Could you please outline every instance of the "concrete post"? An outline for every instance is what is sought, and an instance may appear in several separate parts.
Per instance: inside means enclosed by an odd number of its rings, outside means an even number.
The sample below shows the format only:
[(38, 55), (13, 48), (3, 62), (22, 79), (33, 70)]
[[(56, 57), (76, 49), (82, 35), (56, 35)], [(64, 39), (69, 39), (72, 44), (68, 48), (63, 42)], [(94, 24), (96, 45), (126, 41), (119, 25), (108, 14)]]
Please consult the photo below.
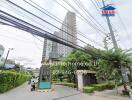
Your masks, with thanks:
[(77, 73), (77, 75), (78, 81), (77, 79), (78, 85), (78, 90), (82, 90), (84, 86), (83, 83), (83, 74), (81, 73)]

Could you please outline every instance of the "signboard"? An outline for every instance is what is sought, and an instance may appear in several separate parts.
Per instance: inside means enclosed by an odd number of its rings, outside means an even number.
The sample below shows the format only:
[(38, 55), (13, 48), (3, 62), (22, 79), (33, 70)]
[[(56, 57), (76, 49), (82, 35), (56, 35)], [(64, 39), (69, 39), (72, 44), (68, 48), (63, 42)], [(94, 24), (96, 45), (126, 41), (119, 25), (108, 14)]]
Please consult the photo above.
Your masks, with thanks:
[(115, 9), (116, 9), (112, 4), (108, 4), (108, 5), (101, 8), (102, 10), (102, 16), (115, 16)]

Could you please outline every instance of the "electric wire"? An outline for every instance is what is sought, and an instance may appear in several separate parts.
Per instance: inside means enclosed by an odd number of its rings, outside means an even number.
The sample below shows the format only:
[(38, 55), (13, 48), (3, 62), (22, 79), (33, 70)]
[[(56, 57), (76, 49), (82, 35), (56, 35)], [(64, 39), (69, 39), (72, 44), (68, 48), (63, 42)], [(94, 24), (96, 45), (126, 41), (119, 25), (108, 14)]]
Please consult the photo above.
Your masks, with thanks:
[[(68, 3), (69, 6), (78, 14), (82, 17), (81, 20), (88, 24), (92, 29), (98, 33), (100, 32), (101, 33), (104, 35), (106, 35), (106, 32), (103, 32), (103, 31), (99, 29), (90, 22), (87, 20), (89, 19), (87, 19), (79, 12), (78, 11), (78, 10), (73, 7), (72, 6), (72, 5)], [(54, 1), (59, 5), (63, 7), (63, 8), (67, 10), (67, 8), (65, 7), (56, 0), (52, 0)], [(83, 17), (83, 21), (82, 19)], [(69, 9), (68, 10), (69, 12)]]
[[(103, 31), (102, 30), (98, 28), (98, 26), (96, 24), (93, 25), (94, 24), (87, 20), (87, 18), (84, 17), (82, 14), (73, 6), (67, 0), (62, 0), (67, 4), (81, 16), (89, 23), (89, 25), (91, 25), (92, 27), (104, 34), (104, 35), (106, 35), (106, 32)], [(95, 26), (94, 26), (95, 25)]]
[(105, 29), (96, 19), (89, 11), (83, 4), (80, 0), (73, 0), (76, 5), (85, 13), (86, 11), (86, 17), (88, 14), (88, 18), (91, 19), (91, 18), (95, 21), (90, 20), (93, 22), (96, 22), (105, 32), (106, 30)]
[[(44, 30), (29, 23), (24, 21), (9, 14), (0, 10), (1, 13), (5, 15), (7, 15), (5, 16), (4, 16), (0, 14), (0, 18), (13, 24), (17, 26), (13, 26), (15, 27), (25, 31), (29, 32), (33, 34), (38, 35), (42, 37), (43, 37), (47, 36), (45, 37), (54, 41), (68, 46), (82, 51), (85, 52), (89, 53), (89, 54), (93, 52), (87, 52), (92, 48), (87, 49), (78, 45), (74, 44), (71, 42), (67, 40), (63, 39), (63, 40), (62, 42), (62, 38), (55, 36), (56, 38), (53, 37), (54, 36), (54, 35), (49, 32)], [(16, 21), (13, 20), (6, 17), (6, 16), (8, 16), (16, 20)], [(45, 34), (44, 35), (45, 32), (50, 35), (51, 34), (52, 38)], [(17, 21), (19, 22), (16, 22)], [(30, 26), (27, 26), (28, 25)]]
[[(35, 35), (34, 36), (32, 33), (33, 41), (35, 45), (39, 50), (43, 50), (44, 49), (40, 48), (35, 40), (36, 39)], [(41, 46), (43, 46), (42, 44)]]
[[(125, 33), (126, 33), (127, 37), (130, 42), (131, 43), (132, 43), (132, 39), (131, 39), (128, 31), (125, 24), (120, 15), (118, 10), (117, 9), (117, 13), (119, 21), (121, 24), (123, 28)], [(114, 2), (111, 0), (111, 4), (112, 3)]]
[(131, 39), (128, 31), (125, 24), (122, 19), (119, 13), (116, 14), (118, 14), (118, 18), (124, 30), (127, 35), (127, 37), (130, 41), (130, 43), (132, 43), (132, 39)]
[[(24, 42), (22, 43), (28, 43), (32, 44), (34, 42), (30, 41), (22, 40), (15, 37), (8, 36), (6, 35), (0, 34), (1, 37), (4, 37), (12, 40)], [(6, 30), (6, 32), (7, 32), (7, 31)], [(10, 33), (11, 33), (11, 32), (10, 31)]]
[[(29, 4), (29, 5), (37, 9), (38, 10), (43, 13), (45, 14), (51, 18), (52, 18), (61, 24), (62, 24), (62, 27), (64, 25), (64, 26), (67, 26), (69, 29), (72, 30), (72, 29), (70, 25), (68, 25), (68, 24), (66, 25), (66, 24), (64, 24), (62, 22), (59, 21), (63, 21), (60, 19), (59, 18), (52, 14), (52, 16), (48, 14), (46, 14), (44, 11), (49, 12), (41, 7), (41, 6), (38, 5), (36, 3), (31, 0), (28, 0), (30, 1), (36, 5), (41, 8), (41, 9), (38, 8), (33, 5), (25, 0), (22, 0)], [(98, 45), (97, 45), (102, 47), (101, 44), (98, 43), (98, 42), (91, 40), (91, 39), (87, 38), (87, 36), (85, 34), (79, 31), (77, 31), (77, 33), (85, 38), (88, 40)], [(55, 18), (51, 17), (54, 16)], [(41, 11), (44, 10), (44, 11)], [(41, 10), (42, 9), (42, 10)], [(50, 13), (51, 14), (51, 13)], [(56, 18), (57, 18), (57, 19)]]
[[(17, 5), (9, 0), (5, 0), (17, 7), (26, 12), (30, 14), (43, 21), (56, 28), (62, 31), (75, 38), (76, 38), (74, 35), (70, 34), (67, 32), (66, 32), (63, 30), (54, 25), (43, 19), (36, 15), (25, 9)], [(80, 39), (77, 38), (77, 40), (82, 41), (80, 42), (87, 44), (85, 45), (90, 45)]]

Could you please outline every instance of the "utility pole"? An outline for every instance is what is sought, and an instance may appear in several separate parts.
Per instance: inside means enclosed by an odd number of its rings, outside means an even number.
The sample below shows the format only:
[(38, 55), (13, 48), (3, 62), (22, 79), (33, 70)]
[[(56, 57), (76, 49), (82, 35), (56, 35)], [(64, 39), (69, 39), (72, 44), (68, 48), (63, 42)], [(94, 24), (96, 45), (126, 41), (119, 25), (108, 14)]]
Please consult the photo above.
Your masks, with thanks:
[(4, 68), (6, 63), (10, 50), (13, 50), (13, 48), (9, 48), (7, 53), (3, 66), (3, 70)]
[[(106, 16), (106, 18), (110, 32), (110, 34), (113, 44), (114, 48), (117, 49), (118, 47), (117, 42), (115, 38), (114, 31), (112, 30), (112, 26), (110, 21), (109, 16)], [(129, 91), (127, 89), (126, 80), (128, 80), (128, 76), (126, 74), (126, 70), (121, 64), (120, 68), (122, 76), (122, 80), (124, 84), (124, 87), (125, 91)], [(105, 4), (104, 0), (102, 0), (103, 5), (105, 8)]]
[[(118, 47), (115, 37), (114, 33), (112, 29), (112, 26), (110, 21), (109, 16), (106, 16), (106, 18), (110, 32), (111, 37), (113, 44), (113, 45), (115, 49), (118, 48)], [(105, 5), (104, 0), (102, 0), (103, 5), (105, 8)]]

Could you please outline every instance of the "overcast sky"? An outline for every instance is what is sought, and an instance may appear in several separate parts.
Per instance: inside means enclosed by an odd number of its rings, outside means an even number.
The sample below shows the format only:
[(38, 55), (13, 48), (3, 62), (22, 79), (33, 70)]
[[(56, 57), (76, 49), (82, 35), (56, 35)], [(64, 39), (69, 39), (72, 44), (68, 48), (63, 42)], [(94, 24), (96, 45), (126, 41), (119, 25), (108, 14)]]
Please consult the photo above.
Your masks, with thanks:
[[(14, 59), (20, 62), (28, 67), (40, 67), (41, 58), (42, 54), (42, 47), (43, 43), (34, 37), (29, 33), (7, 26), (0, 25), (0, 44), (1, 44), (5, 47), (5, 51), (3, 57), (5, 57), (7, 53), (8, 48), (13, 48), (15, 49), (10, 52), (9, 58)], [(126, 49), (132, 48), (132, 44), (131, 46), (132, 40), (132, 22), (131, 24), (132, 18), (132, 1), (130, 0), (105, 0), (107, 4), (111, 4), (111, 3), (115, 5), (117, 14), (115, 16), (110, 18), (113, 26), (113, 30), (115, 31), (117, 42), (118, 40), (119, 47)], [(13, 15), (31, 23), (48, 31), (52, 33), (55, 31), (59, 31), (58, 30), (28, 14), (6, 2), (6, 0), (0, 0), (0, 9), (5, 11)], [(64, 19), (67, 12), (67, 10), (58, 5), (55, 1), (55, 0), (32, 0), (35, 2), (39, 5), (58, 17), (62, 20)], [(97, 32), (94, 30), (87, 24), (83, 21), (77, 17), (77, 29), (82, 32), (89, 38), (94, 41), (99, 42), (97, 43), (103, 46), (103, 42), (104, 34)], [(105, 28), (107, 34), (108, 33), (109, 33), (108, 27), (106, 23), (105, 18), (102, 17), (91, 2), (90, 0), (80, 0), (89, 11), (100, 24)], [(58, 27), (61, 27), (61, 24), (58, 23), (54, 20), (45, 15), (27, 4), (21, 0), (15, 1), (17, 0), (10, 0), (13, 2), (28, 10), (46, 20), (52, 23)], [(97, 44), (86, 39), (81, 37), (79, 34), (78, 37), (79, 38), (94, 46), (98, 48), (102, 48), (101, 47), (97, 45)], [(62, 1), (64, 0), (56, 0), (60, 3), (64, 6), (71, 11), (76, 12)], [(69, 2), (79, 10), (76, 5), (72, 2), (74, 0), (68, 0)], [(83, 15), (84, 16), (88, 19), (86, 15), (80, 11)], [(78, 44), (84, 45), (83, 44), (78, 41)], [(109, 44), (110, 48), (111, 47), (113, 45)], [(42, 40), (44, 39), (40, 38), (38, 38)], [(78, 13), (77, 16), (79, 16)]]

